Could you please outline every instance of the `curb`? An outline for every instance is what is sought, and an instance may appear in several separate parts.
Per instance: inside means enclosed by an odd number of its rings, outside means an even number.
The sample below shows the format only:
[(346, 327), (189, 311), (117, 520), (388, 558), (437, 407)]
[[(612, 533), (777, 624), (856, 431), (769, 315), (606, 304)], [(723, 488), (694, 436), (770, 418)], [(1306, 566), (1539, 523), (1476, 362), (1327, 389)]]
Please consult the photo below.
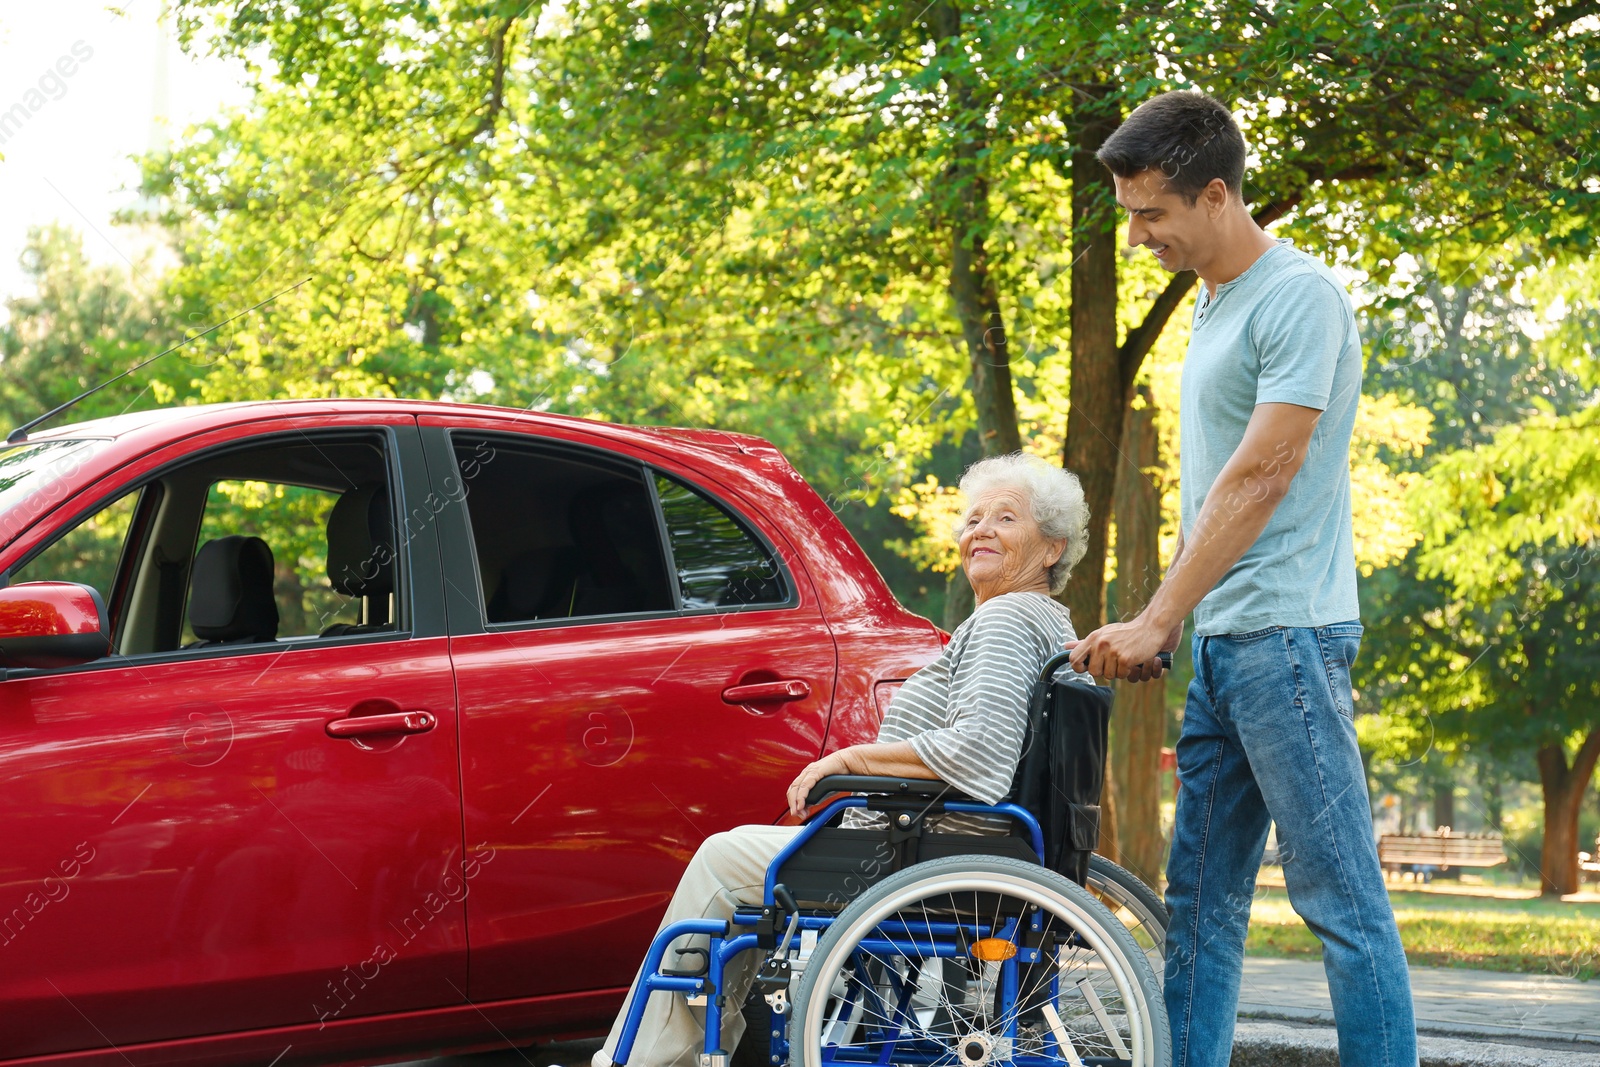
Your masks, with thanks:
[[(1600, 1055), (1600, 1036), (1531, 1027), (1508, 1027), (1489, 1024), (1445, 1023), (1420, 1018), (1415, 1021), (1419, 1036), (1433, 1036), (1505, 1043), (1552, 1045), (1575, 1052)], [(1239, 1013), (1239, 1020), (1279, 1021), (1330, 1029), (1334, 1026), (1334, 1015), (1329, 1011), (1305, 1008), (1279, 1007), (1268, 1009), (1252, 1008)]]
[[(1466, 1039), (1460, 1036), (1431, 1036), (1419, 1036), (1418, 1047), (1421, 1067), (1600, 1067), (1600, 1045), (1574, 1042), (1569, 1038), (1554, 1048), (1548, 1038), (1542, 1046), (1517, 1045)], [(1339, 1067), (1336, 1032), (1329, 1027), (1297, 1025), (1284, 1021), (1239, 1020), (1230, 1067)]]

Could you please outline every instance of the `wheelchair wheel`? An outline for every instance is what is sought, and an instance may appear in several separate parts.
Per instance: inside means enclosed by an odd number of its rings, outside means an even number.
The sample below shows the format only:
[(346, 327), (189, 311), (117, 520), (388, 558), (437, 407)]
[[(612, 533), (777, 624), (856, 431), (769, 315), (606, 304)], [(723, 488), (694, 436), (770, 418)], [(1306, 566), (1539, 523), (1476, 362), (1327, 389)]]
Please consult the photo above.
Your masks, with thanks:
[(1165, 903), (1152, 887), (1130, 871), (1098, 854), (1091, 854), (1085, 887), (1126, 926), (1148, 959), (1158, 982), (1162, 981), (1164, 969), (1164, 946), (1169, 916)]
[(1168, 1067), (1170, 1038), (1161, 991), (1145, 954), (1126, 927), (1085, 889), (1040, 866), (1002, 857), (956, 856), (918, 864), (883, 880), (846, 908), (821, 937), (799, 981), (789, 1030), (791, 1062), (801, 1067), (828, 1067), (848, 1063), (920, 1064), (935, 1067), (989, 1067), (1025, 1058), (1035, 1064), (1126, 1064), (1135, 1067)]

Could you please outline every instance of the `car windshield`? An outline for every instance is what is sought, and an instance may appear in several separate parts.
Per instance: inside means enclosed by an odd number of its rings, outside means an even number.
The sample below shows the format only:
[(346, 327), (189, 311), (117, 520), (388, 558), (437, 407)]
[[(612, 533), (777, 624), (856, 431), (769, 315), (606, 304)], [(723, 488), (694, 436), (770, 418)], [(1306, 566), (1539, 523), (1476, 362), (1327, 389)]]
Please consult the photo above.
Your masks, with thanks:
[[(38, 515), (48, 503), (53, 503), (66, 493), (76, 472), (102, 447), (110, 441), (106, 439), (61, 439), (0, 446), (0, 544), (5, 543)], [(24, 506), (40, 493), (34, 506)]]

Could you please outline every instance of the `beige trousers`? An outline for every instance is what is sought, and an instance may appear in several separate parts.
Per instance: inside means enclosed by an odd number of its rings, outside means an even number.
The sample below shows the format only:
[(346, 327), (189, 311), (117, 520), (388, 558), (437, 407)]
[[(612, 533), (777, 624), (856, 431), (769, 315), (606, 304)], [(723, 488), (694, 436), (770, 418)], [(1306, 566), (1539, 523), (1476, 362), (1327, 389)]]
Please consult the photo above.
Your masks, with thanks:
[[(799, 827), (747, 825), (709, 837), (699, 848), (680, 881), (659, 930), (681, 919), (701, 918), (730, 919), (738, 906), (760, 906), (766, 869)], [(704, 1008), (689, 1008), (682, 993), (662, 991), (651, 993), (626, 1067), (697, 1067), (704, 1040)], [(725, 973), (724, 990), (730, 1007), (724, 1012), (721, 1047), (731, 1053), (743, 1034), (744, 1022), (739, 1009), (759, 968), (759, 953), (751, 951), (734, 958)], [(638, 977), (601, 1050), (592, 1058), (592, 1067), (610, 1067), (631, 1000), (640, 994)], [(674, 949), (686, 947), (708, 948), (709, 937), (698, 935), (676, 940), (663, 959), (669, 967), (675, 962)]]

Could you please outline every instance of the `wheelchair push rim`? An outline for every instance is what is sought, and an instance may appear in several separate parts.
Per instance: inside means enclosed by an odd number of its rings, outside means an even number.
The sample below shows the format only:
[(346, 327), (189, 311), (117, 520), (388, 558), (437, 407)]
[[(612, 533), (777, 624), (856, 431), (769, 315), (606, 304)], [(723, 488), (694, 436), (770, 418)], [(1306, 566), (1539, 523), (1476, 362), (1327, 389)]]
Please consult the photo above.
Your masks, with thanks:
[(1092, 854), (1089, 861), (1085, 888), (1128, 929), (1149, 961), (1158, 983), (1164, 979), (1164, 949), (1167, 932), (1168, 914), (1164, 902), (1154, 889), (1132, 872), (1097, 854)]
[(1146, 957), (1124, 927), (1084, 889), (1055, 874), (1021, 862), (953, 856), (912, 868), (883, 882), (846, 909), (819, 942), (802, 976), (789, 1036), (791, 1062), (806, 1067), (869, 1063), (919, 1064), (928, 1067), (1022, 1067), (1114, 1063), (1165, 1067), (1166, 1021), (1158, 987)]

